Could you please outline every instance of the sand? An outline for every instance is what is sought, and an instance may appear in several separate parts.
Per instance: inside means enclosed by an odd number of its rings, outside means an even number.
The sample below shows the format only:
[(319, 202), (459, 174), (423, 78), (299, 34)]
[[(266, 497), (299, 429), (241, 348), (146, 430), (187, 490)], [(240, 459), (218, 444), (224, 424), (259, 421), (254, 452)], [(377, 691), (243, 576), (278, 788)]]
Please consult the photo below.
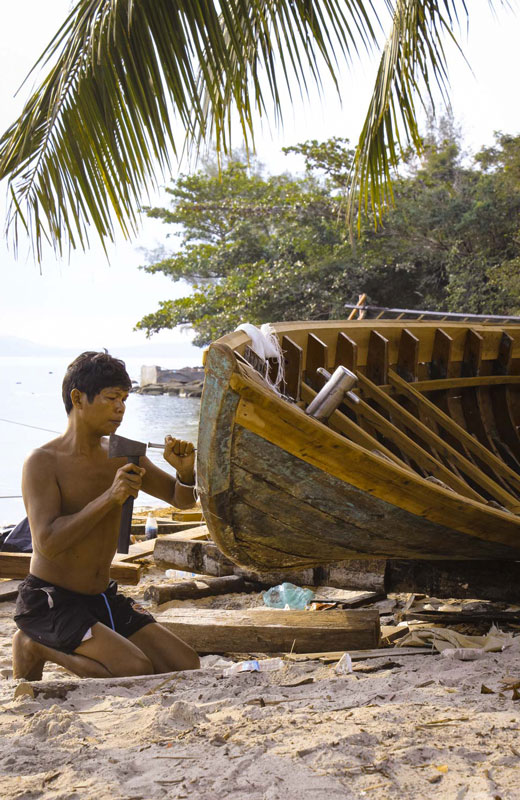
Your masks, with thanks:
[[(462, 661), (437, 655), (400, 656), (393, 650), (375, 659), (355, 662), (353, 674), (336, 674), (335, 665), (314, 661), (287, 663), (274, 672), (247, 672), (229, 677), (222, 675), (230, 657), (204, 656), (201, 670), (160, 676), (106, 680), (79, 679), (48, 663), (42, 681), (31, 684), (11, 680), (11, 649), (13, 602), (0, 603), (0, 795), (3, 800), (46, 798), (50, 799), (143, 800), (170, 798), (249, 800), (321, 800), (437, 798), (444, 800), (517, 800), (520, 796), (520, 702), (510, 684), (520, 680), (520, 637), (503, 652), (488, 653), (477, 661)], [(262, 603), (261, 595), (232, 595), (175, 606), (250, 607)], [(380, 605), (387, 622), (407, 598), (392, 598)], [(153, 568), (141, 584), (126, 591), (139, 598), (146, 584), (159, 576)]]

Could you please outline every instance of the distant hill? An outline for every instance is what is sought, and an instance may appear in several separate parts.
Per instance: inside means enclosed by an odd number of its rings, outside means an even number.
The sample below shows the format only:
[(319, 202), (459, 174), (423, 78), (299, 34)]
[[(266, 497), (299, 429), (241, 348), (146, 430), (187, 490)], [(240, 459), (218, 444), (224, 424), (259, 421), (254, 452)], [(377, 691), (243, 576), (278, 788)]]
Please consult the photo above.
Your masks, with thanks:
[[(110, 352), (116, 356), (124, 359), (141, 357), (150, 363), (161, 359), (176, 356), (186, 356), (186, 362), (195, 365), (202, 363), (202, 350), (193, 346), (191, 342), (181, 343), (156, 342), (152, 342), (136, 345), (113, 345), (107, 346)], [(38, 343), (17, 337), (7, 336), (0, 336), (0, 357), (26, 357), (53, 356), (73, 357), (79, 354), (79, 348), (51, 346)]]
[(6, 336), (0, 336), (0, 356), (40, 356), (51, 355), (71, 355), (76, 351), (70, 348), (64, 348), (49, 346), (23, 339), (18, 337)]

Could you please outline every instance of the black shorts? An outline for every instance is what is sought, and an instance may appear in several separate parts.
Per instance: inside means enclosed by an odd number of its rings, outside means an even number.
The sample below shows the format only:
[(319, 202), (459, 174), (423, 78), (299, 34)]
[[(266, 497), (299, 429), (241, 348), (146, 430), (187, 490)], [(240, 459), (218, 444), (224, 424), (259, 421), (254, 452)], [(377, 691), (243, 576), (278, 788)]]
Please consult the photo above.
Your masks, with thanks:
[(77, 649), (92, 626), (100, 622), (126, 638), (131, 636), (143, 627), (155, 621), (154, 617), (139, 606), (132, 600), (117, 592), (117, 583), (111, 580), (105, 592), (94, 595), (80, 594), (51, 584), (30, 574), (20, 583), (14, 618), (17, 626), (33, 640), (61, 652), (72, 653)]

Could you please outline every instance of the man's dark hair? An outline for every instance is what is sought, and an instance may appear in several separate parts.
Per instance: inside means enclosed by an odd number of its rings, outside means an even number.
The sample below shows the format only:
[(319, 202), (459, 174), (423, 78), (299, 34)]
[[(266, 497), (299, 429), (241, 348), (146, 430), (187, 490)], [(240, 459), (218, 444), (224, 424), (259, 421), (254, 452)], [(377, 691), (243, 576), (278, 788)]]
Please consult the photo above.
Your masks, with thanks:
[(66, 411), (68, 415), (72, 409), (71, 392), (75, 388), (82, 392), (86, 393), (89, 403), (106, 387), (119, 387), (128, 391), (131, 387), (131, 380), (126, 370), (125, 363), (121, 360), (113, 357), (105, 350), (101, 352), (93, 351), (82, 352), (68, 367), (62, 385), (62, 396)]

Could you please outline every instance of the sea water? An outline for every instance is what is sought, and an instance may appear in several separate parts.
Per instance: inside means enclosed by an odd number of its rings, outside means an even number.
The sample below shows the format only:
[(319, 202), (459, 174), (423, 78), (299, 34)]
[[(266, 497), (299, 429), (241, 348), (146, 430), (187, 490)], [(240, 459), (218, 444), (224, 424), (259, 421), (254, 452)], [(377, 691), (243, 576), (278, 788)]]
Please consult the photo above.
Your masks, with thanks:
[[(21, 497), (21, 473), (24, 460), (30, 451), (48, 441), (66, 428), (67, 419), (61, 396), (61, 385), (70, 357), (0, 357), (0, 526), (17, 523), (26, 515)], [(129, 438), (145, 442), (162, 442), (167, 434), (191, 441), (196, 445), (200, 399), (164, 395), (154, 396), (131, 393), (127, 401), (125, 417), (118, 433)], [(127, 359), (125, 363), (131, 378), (139, 382), (142, 359)], [(155, 507), (166, 504), (141, 492), (135, 502), (138, 507)], [(150, 459), (168, 471), (172, 471), (163, 459), (161, 450), (151, 449), (147, 453)], [(177, 359), (161, 359), (162, 368), (180, 368), (186, 365)]]

